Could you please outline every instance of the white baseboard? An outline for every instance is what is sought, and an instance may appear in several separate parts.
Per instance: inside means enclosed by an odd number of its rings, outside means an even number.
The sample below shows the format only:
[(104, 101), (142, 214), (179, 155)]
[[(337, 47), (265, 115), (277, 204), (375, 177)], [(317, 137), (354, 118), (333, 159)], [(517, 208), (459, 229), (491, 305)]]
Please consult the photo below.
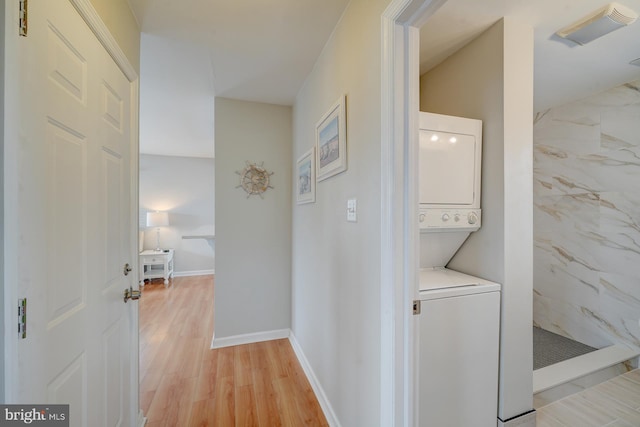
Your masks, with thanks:
[(503, 421), (498, 418), (498, 427), (536, 427), (536, 410), (529, 411), (530, 412), (517, 416), (506, 421)]
[(215, 332), (212, 338), (211, 347), (213, 349), (273, 340), (279, 339), (288, 338), (296, 356), (313, 390), (328, 423), (332, 427), (341, 427), (330, 403), (327, 397), (297, 340), (290, 329), (282, 329), (234, 336), (215, 339)]
[(305, 373), (314, 392), (330, 427), (340, 427), (340, 424), (336, 415), (323, 389), (318, 380), (293, 332), (291, 332), (289, 336), (289, 340), (301, 366)]
[(140, 410), (138, 416), (138, 427), (144, 427), (147, 421), (147, 420), (142, 411), (143, 410)]
[(637, 357), (640, 352), (619, 344), (615, 344), (583, 355), (533, 371), (533, 394), (539, 393), (557, 386), (563, 384), (570, 382), (579, 378), (597, 371)]
[(283, 329), (281, 330), (276, 330), (239, 335), (221, 338), (216, 338), (215, 332), (212, 341), (211, 348), (214, 349), (238, 345), (248, 344), (279, 339), (288, 338), (290, 334), (290, 329)]
[(210, 270), (202, 270), (188, 271), (174, 272), (173, 275), (175, 277), (187, 277), (191, 276), (210, 275), (214, 275), (216, 270), (212, 269)]

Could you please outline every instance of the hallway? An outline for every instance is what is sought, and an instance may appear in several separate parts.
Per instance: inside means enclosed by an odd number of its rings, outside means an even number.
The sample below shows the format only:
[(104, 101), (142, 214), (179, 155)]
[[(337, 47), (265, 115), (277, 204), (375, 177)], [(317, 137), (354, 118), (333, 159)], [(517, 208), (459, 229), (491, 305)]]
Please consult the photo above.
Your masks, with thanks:
[(140, 405), (148, 421), (146, 427), (185, 426), (327, 426), (325, 417), (287, 339), (210, 350), (213, 327), (213, 276), (176, 277), (166, 290), (159, 280), (146, 285), (140, 303)]

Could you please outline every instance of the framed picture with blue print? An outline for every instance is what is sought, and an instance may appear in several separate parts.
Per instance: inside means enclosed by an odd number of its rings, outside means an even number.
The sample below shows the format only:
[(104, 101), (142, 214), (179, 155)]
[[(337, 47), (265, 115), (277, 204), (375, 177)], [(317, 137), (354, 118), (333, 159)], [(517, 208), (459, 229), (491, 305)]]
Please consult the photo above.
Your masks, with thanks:
[(316, 163), (317, 181), (321, 181), (347, 170), (347, 151), (345, 102), (346, 98), (343, 94), (331, 107), (324, 115), (316, 125)]

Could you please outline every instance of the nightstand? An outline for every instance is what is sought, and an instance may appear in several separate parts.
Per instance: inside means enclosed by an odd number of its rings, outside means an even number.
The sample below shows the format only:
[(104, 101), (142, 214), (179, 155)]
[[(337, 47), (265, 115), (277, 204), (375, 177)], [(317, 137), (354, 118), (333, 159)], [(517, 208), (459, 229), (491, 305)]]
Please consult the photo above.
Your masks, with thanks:
[(173, 261), (174, 249), (166, 249), (161, 251), (151, 250), (145, 250), (139, 254), (140, 264), (141, 280), (143, 284), (145, 279), (163, 278), (165, 287), (167, 287), (169, 283), (169, 278), (173, 278)]

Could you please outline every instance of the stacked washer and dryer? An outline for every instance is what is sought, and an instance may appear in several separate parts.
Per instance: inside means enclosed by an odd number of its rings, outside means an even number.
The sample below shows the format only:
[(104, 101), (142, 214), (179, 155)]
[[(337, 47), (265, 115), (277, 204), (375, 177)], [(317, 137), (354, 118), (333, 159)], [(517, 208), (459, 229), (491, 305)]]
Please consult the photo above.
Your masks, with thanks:
[(497, 423), (500, 305), (500, 285), (489, 281), (446, 268), (447, 264), (470, 235), (481, 227), (480, 196), (481, 192), (482, 122), (478, 120), (420, 112), (419, 201), (420, 249), (419, 380), (419, 425), (423, 427), (495, 427)]

